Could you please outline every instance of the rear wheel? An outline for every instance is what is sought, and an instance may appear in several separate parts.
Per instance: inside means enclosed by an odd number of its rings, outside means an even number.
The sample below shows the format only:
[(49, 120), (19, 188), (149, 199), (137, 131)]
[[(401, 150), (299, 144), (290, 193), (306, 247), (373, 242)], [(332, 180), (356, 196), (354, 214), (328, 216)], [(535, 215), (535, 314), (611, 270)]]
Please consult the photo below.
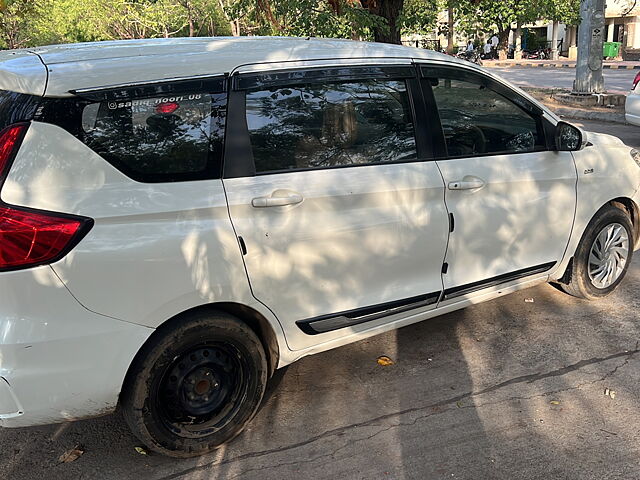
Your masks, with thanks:
[(565, 292), (577, 297), (589, 299), (604, 297), (616, 289), (626, 274), (633, 254), (633, 226), (627, 212), (610, 204), (599, 211), (588, 226), (577, 249), (570, 268), (568, 282), (560, 286)]
[(124, 417), (133, 433), (152, 450), (174, 457), (191, 457), (209, 452), (235, 437), (257, 412), (265, 390), (267, 378), (267, 361), (261, 342), (251, 329), (234, 317), (221, 313), (198, 313), (182, 319), (180, 323), (157, 331), (152, 341), (143, 348), (131, 367), (122, 397)]

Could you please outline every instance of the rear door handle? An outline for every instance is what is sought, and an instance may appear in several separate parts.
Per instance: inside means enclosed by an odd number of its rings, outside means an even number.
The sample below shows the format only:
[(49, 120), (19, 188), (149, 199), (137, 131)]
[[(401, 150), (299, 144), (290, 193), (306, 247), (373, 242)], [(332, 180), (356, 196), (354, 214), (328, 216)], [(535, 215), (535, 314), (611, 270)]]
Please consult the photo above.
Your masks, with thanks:
[(285, 195), (278, 195), (280, 191), (276, 191), (270, 196), (266, 196), (253, 198), (251, 202), (252, 206), (257, 208), (274, 207), (293, 205), (301, 203), (303, 199), (302, 195), (290, 192)]
[(450, 190), (470, 190), (482, 188), (485, 184), (485, 182), (479, 179), (475, 179), (473, 180), (463, 180), (451, 182), (447, 185)]

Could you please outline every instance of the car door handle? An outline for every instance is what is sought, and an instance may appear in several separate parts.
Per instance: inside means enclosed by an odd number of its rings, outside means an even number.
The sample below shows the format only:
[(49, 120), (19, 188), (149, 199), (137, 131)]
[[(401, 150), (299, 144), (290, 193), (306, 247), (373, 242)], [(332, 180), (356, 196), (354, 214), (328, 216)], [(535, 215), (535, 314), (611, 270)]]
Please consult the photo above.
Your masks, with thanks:
[(479, 179), (475, 179), (473, 180), (463, 180), (451, 182), (447, 185), (450, 190), (469, 190), (482, 188), (485, 184), (485, 182)]
[(293, 205), (301, 203), (303, 199), (302, 195), (295, 193), (289, 193), (285, 195), (276, 195), (280, 192), (276, 191), (270, 196), (259, 197), (253, 198), (251, 202), (252, 206), (257, 208), (274, 207)]

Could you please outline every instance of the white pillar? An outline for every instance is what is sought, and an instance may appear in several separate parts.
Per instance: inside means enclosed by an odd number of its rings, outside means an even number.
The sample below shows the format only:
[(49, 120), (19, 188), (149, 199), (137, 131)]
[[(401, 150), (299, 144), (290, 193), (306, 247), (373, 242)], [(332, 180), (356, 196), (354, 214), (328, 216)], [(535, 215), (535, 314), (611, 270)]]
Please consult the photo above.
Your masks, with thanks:
[(558, 52), (558, 38), (559, 22), (554, 20), (552, 27), (551, 53), (551, 60), (558, 60), (559, 53)]
[(515, 32), (515, 41), (514, 60), (521, 60), (522, 58), (522, 29), (520, 23), (518, 22), (516, 31)]
[(614, 40), (615, 19), (610, 17), (607, 21), (608, 28), (607, 35), (607, 42), (613, 42)]

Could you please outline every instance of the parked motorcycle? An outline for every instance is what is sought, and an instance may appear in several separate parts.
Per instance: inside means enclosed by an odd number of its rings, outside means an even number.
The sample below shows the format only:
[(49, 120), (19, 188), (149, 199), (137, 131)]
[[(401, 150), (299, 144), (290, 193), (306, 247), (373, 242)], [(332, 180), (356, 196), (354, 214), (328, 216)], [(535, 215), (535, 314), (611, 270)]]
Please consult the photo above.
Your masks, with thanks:
[(476, 49), (472, 51), (461, 51), (454, 55), (458, 58), (460, 58), (476, 64), (482, 66), (482, 60), (480, 50)]
[(551, 53), (550, 49), (546, 48), (541, 48), (534, 50), (523, 50), (523, 58), (527, 59), (538, 60), (545, 60), (550, 58), (550, 53)]

